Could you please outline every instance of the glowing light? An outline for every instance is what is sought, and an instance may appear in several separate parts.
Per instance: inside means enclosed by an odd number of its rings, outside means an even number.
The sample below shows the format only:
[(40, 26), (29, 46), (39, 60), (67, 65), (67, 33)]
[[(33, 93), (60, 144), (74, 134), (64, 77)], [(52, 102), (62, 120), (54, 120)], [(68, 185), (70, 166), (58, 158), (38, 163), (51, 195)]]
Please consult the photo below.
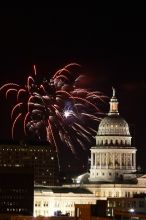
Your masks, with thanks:
[(37, 66), (33, 65), (35, 76), (36, 74), (36, 67)]
[(69, 110), (66, 110), (64, 113), (64, 115), (66, 118), (72, 115), (73, 112)]
[(136, 210), (132, 208), (128, 210), (130, 211), (128, 212), (134, 213), (135, 211)]

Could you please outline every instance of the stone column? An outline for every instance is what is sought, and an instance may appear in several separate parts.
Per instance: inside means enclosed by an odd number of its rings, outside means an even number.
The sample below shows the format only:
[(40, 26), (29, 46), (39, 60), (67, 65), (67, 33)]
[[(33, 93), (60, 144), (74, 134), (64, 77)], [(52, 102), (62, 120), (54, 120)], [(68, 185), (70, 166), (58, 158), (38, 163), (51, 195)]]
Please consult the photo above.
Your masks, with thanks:
[(127, 166), (126, 157), (126, 153), (124, 153), (124, 162), (125, 168)]
[(122, 169), (122, 153), (120, 153), (120, 169)]
[(132, 167), (134, 167), (134, 153), (132, 153)]
[(115, 154), (114, 152), (112, 156), (113, 162), (113, 168), (115, 168)]
[(101, 164), (102, 162), (101, 167), (105, 166), (104, 165), (104, 153), (102, 153), (101, 156)]
[(93, 158), (93, 163), (92, 163), (94, 167), (95, 165), (95, 153), (93, 153), (92, 160)]
[(94, 153), (94, 167), (96, 164), (96, 153)]
[(117, 166), (119, 170), (120, 162), (120, 153), (118, 153), (117, 156), (118, 166)]
[(106, 153), (106, 168), (108, 168), (108, 153)]
[(100, 170), (101, 168), (101, 151), (100, 153)]
[(134, 170), (136, 167), (136, 154), (134, 152)]
[(91, 168), (93, 165), (93, 153), (91, 151)]
[(131, 160), (131, 169), (133, 166), (133, 162), (132, 164), (133, 159), (132, 156), (133, 158), (133, 153), (131, 153), (130, 162)]
[(126, 166), (126, 154), (124, 152), (124, 170)]
[(95, 169), (97, 166), (97, 153), (95, 153)]

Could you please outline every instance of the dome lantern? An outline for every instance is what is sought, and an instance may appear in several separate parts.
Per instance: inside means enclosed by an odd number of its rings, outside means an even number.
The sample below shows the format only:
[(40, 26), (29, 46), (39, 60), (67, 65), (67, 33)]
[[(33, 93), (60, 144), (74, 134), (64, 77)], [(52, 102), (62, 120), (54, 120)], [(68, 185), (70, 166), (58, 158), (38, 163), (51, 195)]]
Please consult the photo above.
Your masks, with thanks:
[(109, 115), (119, 115), (118, 108), (118, 101), (115, 94), (115, 88), (112, 87), (113, 93), (112, 98), (110, 100), (110, 110), (108, 114)]
[(125, 137), (130, 137), (129, 125), (128, 124), (120, 115), (118, 109), (118, 102), (119, 104), (117, 97), (116, 99), (116, 95), (115, 88), (112, 87), (113, 92), (109, 103), (110, 105), (110, 109), (106, 117), (102, 119), (99, 125), (98, 131), (97, 133), (96, 140), (100, 137), (98, 136), (102, 136), (103, 139), (104, 137), (105, 136), (122, 136), (122, 138)]

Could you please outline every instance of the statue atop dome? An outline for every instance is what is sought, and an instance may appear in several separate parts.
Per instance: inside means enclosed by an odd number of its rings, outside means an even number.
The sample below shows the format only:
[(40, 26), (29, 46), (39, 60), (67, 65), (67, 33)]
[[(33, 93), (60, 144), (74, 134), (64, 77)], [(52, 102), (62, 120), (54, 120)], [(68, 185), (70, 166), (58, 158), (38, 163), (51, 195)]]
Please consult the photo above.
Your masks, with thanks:
[(115, 97), (115, 89), (116, 88), (112, 87), (113, 93), (113, 97)]

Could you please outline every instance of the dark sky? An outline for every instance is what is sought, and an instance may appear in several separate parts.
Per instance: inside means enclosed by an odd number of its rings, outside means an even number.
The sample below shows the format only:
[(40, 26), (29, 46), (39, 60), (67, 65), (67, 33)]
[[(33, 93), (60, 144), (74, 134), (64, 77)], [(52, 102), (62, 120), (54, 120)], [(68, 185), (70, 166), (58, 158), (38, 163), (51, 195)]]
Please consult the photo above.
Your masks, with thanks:
[[(86, 8), (58, 8), (40, 9), (34, 8), (29, 11), (18, 8), (4, 8), (0, 10), (0, 78), (1, 76), (0, 84), (2, 85), (7, 82), (12, 82), (24, 85), (26, 78), (32, 71), (32, 64), (36, 64), (39, 72), (51, 73), (71, 62), (78, 62), (83, 66), (84, 70), (95, 78), (94, 86), (98, 90), (103, 91), (106, 95), (111, 96), (111, 89), (112, 85), (116, 88), (118, 97), (120, 102), (120, 114), (132, 125), (135, 135), (135, 143), (138, 150), (138, 156), (139, 164), (146, 168), (145, 156), (146, 152), (145, 130), (146, 114), (146, 98), (146, 33), (145, 18), (141, 16), (98, 16), (97, 10), (90, 10)], [(10, 138), (10, 128), (9, 105), (5, 104), (5, 100), (1, 93), (0, 139)]]

